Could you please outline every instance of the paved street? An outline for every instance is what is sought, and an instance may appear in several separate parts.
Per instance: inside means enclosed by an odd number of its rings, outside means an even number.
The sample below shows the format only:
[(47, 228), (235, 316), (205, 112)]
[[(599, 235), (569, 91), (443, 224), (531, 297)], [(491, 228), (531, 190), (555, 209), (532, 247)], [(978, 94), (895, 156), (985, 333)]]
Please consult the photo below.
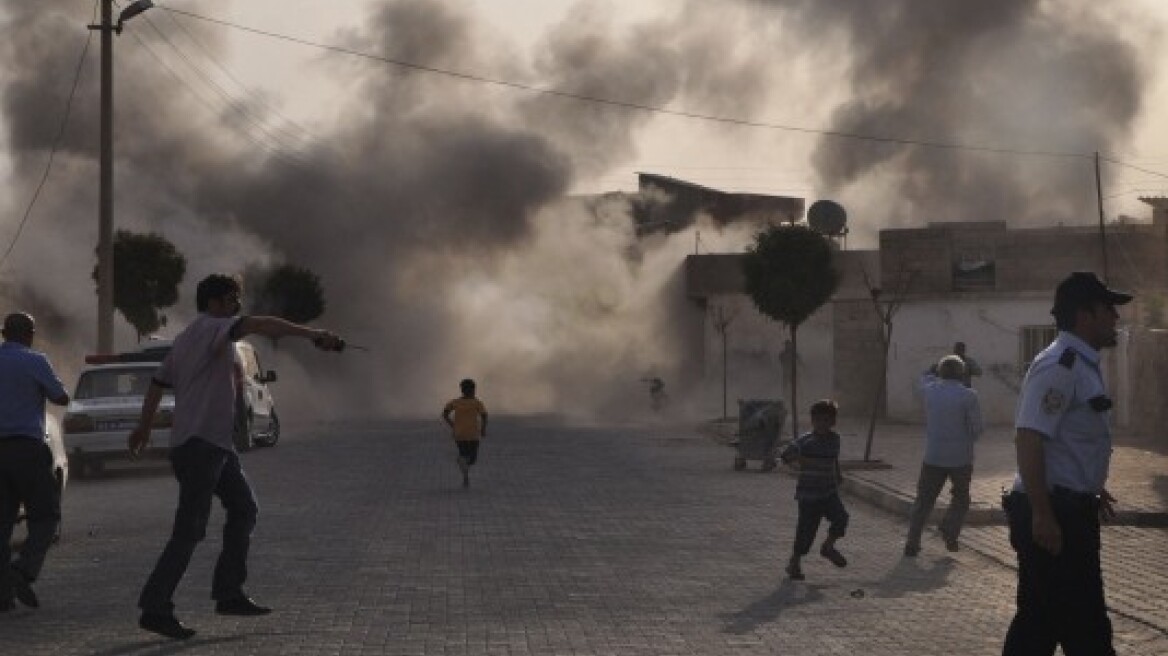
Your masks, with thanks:
[[(12, 654), (621, 654), (997, 654), (1012, 611), (1014, 578), (998, 526), (970, 530), (970, 547), (952, 557), (931, 543), (917, 560), (902, 559), (903, 520), (851, 496), (852, 531), (840, 545), (852, 564), (839, 570), (817, 556), (807, 558), (805, 583), (785, 581), (781, 573), (794, 526), (793, 478), (731, 470), (732, 451), (686, 427), (571, 427), (546, 419), (495, 418), (470, 490), (461, 489), (451, 446), (436, 420), (353, 423), (291, 427), (279, 447), (245, 454), (245, 465), (260, 494), (261, 519), (253, 547), (250, 593), (278, 610), (269, 617), (250, 620), (217, 617), (208, 601), (210, 573), (218, 543), (219, 511), (177, 598), (179, 616), (200, 632), (189, 644), (166, 642), (136, 629), (135, 597), (168, 532), (176, 487), (162, 463), (112, 471), (104, 480), (73, 481), (67, 497), (64, 542), (53, 551), (38, 587), (43, 607), (0, 615), (0, 649)], [(1140, 574), (1141, 568), (1167, 569), (1163, 528), (1109, 527), (1104, 539), (1138, 542), (1144, 560), (1108, 565), (1118, 639), (1122, 654), (1168, 654), (1162, 605), (1166, 590)]]

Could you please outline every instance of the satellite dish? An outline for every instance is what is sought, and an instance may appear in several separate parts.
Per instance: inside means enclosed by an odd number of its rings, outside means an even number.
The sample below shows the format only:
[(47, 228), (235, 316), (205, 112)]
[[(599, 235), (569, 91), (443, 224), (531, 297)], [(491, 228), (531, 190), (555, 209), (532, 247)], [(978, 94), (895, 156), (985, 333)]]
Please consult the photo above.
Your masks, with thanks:
[(808, 224), (815, 231), (826, 236), (835, 237), (846, 233), (846, 227), (847, 217), (845, 209), (838, 203), (828, 200), (819, 200), (812, 204), (808, 211)]

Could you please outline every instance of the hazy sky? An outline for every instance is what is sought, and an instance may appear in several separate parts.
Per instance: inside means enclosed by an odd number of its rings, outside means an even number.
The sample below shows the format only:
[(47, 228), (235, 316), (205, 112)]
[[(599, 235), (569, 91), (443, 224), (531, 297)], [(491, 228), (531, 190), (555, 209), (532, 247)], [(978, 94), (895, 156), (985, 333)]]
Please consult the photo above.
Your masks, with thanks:
[[(661, 115), (647, 122), (637, 133), (635, 156), (598, 175), (574, 179), (575, 190), (586, 192), (635, 188), (635, 171), (660, 172), (728, 190), (803, 196), (812, 199), (825, 192), (810, 165), (817, 138), (796, 132), (758, 128), (728, 129), (725, 125)], [(1099, 12), (1112, 16), (1114, 28), (1138, 50), (1149, 74), (1142, 108), (1132, 127), (1132, 136), (1116, 156), (1126, 162), (1168, 174), (1168, 129), (1155, 109), (1168, 106), (1168, 68), (1160, 37), (1168, 25), (1168, 4), (1157, 0), (1118, 0)], [(535, 58), (548, 39), (548, 33), (582, 6), (609, 8), (615, 30), (639, 23), (681, 15), (689, 4), (682, 0), (633, 0), (625, 2), (562, 0), (469, 0), (458, 3), (470, 8), (486, 34), (525, 58)], [(319, 97), (323, 62), (337, 57), (228, 30), (224, 33), (232, 50), (231, 66), (247, 84), (270, 91), (292, 117), (327, 116), (336, 99)], [(338, 33), (362, 24), (373, 0), (219, 0), (215, 15), (254, 27), (336, 44)], [(732, 102), (719, 115), (804, 128), (831, 128), (830, 113), (851, 92), (834, 70), (818, 78), (815, 71), (798, 67), (783, 71), (779, 80), (760, 77), (759, 84), (789, 83), (800, 95), (794, 98), (780, 90), (770, 94), (764, 107), (752, 112), (735, 112)], [(1148, 207), (1136, 199), (1141, 194), (1168, 195), (1168, 179), (1126, 168), (1108, 167), (1104, 173), (1107, 215), (1148, 216)], [(985, 133), (983, 139), (965, 142), (1027, 150), (1051, 150), (1049, 142), (1019, 143), (1009, 134)], [(776, 68), (785, 68), (784, 59), (796, 59), (780, 33), (772, 33)], [(1082, 13), (1083, 3), (1052, 0), (1036, 3), (1051, 12)], [(930, 139), (929, 134), (871, 131), (878, 136)], [(524, 94), (482, 85), (481, 94)], [(1039, 167), (1057, 165), (1041, 158), (1022, 158)], [(181, 0), (164, 0), (163, 4), (177, 8), (195, 4)], [(743, 25), (724, 15), (727, 31)], [(684, 111), (693, 109), (675, 101), (669, 108)], [(499, 78), (498, 71), (466, 71)], [(930, 221), (968, 217), (927, 217)], [(1090, 170), (1083, 184), (1094, 184)], [(450, 79), (450, 85), (475, 84)], [(694, 20), (709, 20), (708, 14)]]

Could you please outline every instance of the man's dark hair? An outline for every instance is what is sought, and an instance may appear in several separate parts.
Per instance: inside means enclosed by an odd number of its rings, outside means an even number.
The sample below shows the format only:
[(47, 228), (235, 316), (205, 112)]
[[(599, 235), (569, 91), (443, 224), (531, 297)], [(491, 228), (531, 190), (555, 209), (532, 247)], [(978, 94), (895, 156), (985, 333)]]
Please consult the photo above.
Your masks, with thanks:
[(35, 323), (31, 316), (25, 313), (19, 312), (7, 315), (3, 322), (3, 327), (0, 331), (5, 339), (12, 341), (20, 341), (32, 336), (35, 331)]
[(810, 407), (810, 413), (812, 417), (823, 415), (835, 418), (838, 414), (838, 406), (834, 400), (828, 399), (824, 399), (816, 402)]
[(209, 275), (198, 283), (196, 291), (196, 311), (203, 312), (207, 310), (209, 302), (213, 299), (221, 298), (232, 293), (239, 293), (242, 288), (242, 282), (236, 277), (219, 273)]
[(476, 389), (476, 382), (472, 379), (464, 379), (458, 384), (463, 395), (468, 396), (473, 395)]

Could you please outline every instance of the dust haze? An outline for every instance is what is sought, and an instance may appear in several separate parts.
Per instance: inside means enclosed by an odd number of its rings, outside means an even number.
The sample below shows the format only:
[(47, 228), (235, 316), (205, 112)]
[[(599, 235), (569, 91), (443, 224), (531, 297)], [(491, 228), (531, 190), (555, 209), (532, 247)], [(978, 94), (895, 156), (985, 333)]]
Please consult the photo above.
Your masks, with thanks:
[[(291, 262), (321, 275), (328, 309), (317, 323), (373, 350), (335, 357), (289, 342), (267, 355), (282, 377), (276, 392), (289, 412), (312, 416), (436, 413), (465, 376), (479, 380), (480, 395), (494, 412), (555, 412), (615, 419), (646, 412), (646, 375), (669, 380), (675, 412), (701, 415), (713, 400), (685, 396), (698, 356), (688, 336), (704, 319), (684, 294), (680, 269), (699, 229), (707, 249), (742, 250), (757, 226), (696, 222), (685, 230), (637, 235), (632, 200), (574, 196), (573, 186), (638, 159), (638, 135), (658, 118), (649, 112), (511, 90), (413, 69), (321, 54), (317, 65), (344, 82), (342, 95), (326, 99), (333, 119), (297, 131), (275, 118), (277, 99), (217, 95), (211, 87), (192, 87), (173, 50), (222, 49), (223, 29), (158, 9), (142, 14), (116, 39), (116, 221), (120, 228), (163, 233), (189, 258), (180, 305), (167, 311), (176, 330), (193, 314), (193, 284), (207, 273)], [(1139, 113), (1148, 70), (1118, 29), (1121, 18), (1080, 2), (896, 0), (882, 3), (743, 0), (723, 3), (680, 2), (659, 18), (630, 25), (617, 19), (620, 5), (582, 1), (548, 31), (529, 56), (452, 0), (385, 1), (329, 41), (423, 67), (469, 72), (576, 95), (764, 120), (771, 105), (820, 91), (783, 85), (789, 67), (824, 67), (823, 84), (839, 102), (811, 125), (930, 141), (1025, 144), (1044, 150), (1103, 151), (1123, 146)], [(827, 193), (864, 210), (859, 230), (930, 220), (1009, 219), (1078, 222), (1090, 198), (1082, 162), (1004, 160), (998, 155), (823, 138), (809, 160)], [(28, 307), (51, 327), (48, 347), (65, 373), (93, 341), (93, 249), (96, 242), (98, 91), (95, 39), (48, 186), (3, 271), (1, 291), (12, 306)], [(0, 227), (6, 242), (15, 231), (52, 145), (91, 17), (84, 3), (42, 0), (4, 4), (0, 71), (9, 181)], [(212, 17), (228, 0), (184, 4)], [(133, 333), (122, 325), (118, 344), (129, 347)]]

